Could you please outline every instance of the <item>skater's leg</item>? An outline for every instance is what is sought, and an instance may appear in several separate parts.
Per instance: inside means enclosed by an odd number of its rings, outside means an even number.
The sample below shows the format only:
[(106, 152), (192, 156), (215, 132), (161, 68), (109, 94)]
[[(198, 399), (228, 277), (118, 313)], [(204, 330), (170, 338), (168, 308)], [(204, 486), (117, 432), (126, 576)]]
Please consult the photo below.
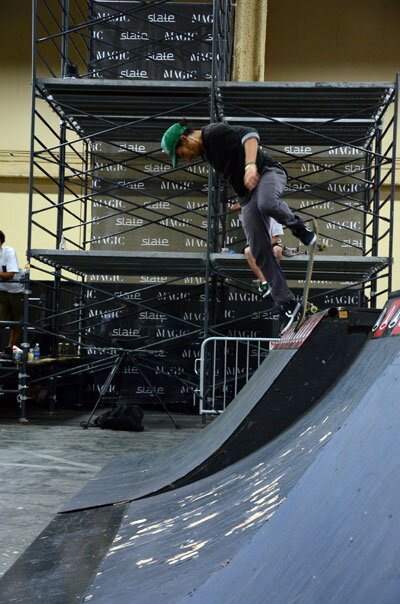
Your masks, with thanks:
[(246, 205), (242, 209), (242, 224), (251, 250), (257, 265), (261, 271), (271, 288), (271, 294), (274, 300), (278, 304), (283, 304), (295, 298), (287, 286), (286, 280), (280, 267), (276, 260), (270, 240), (269, 229), (269, 217), (261, 214), (258, 208), (254, 195)]
[(299, 240), (307, 246), (315, 242), (316, 237), (314, 232), (307, 229), (302, 218), (293, 214), (286, 202), (282, 200), (282, 195), (287, 182), (286, 172), (279, 168), (276, 167), (272, 168), (266, 168), (263, 172), (254, 195), (260, 212), (263, 215), (271, 216), (281, 224), (287, 226)]

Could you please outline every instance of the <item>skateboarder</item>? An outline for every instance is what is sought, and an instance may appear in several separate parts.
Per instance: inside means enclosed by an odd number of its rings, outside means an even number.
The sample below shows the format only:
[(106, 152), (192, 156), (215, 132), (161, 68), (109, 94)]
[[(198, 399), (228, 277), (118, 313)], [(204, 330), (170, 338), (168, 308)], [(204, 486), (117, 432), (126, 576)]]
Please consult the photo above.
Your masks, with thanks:
[(269, 232), (270, 217), (289, 228), (296, 237), (306, 246), (313, 244), (316, 239), (315, 233), (306, 227), (302, 218), (293, 214), (281, 197), (287, 182), (287, 173), (281, 164), (264, 153), (259, 144), (259, 133), (251, 127), (231, 126), (224, 123), (212, 123), (200, 129), (192, 129), (185, 119), (169, 127), (162, 136), (161, 147), (172, 157), (172, 166), (176, 167), (178, 159), (187, 162), (203, 156), (217, 172), (221, 173), (237, 193), (242, 210), (242, 222), (245, 233), (257, 265), (270, 285), (272, 298), (280, 309), (280, 333), (284, 333), (292, 324), (300, 309), (300, 305), (287, 285), (286, 280), (280, 267), (275, 258), (270, 241)]

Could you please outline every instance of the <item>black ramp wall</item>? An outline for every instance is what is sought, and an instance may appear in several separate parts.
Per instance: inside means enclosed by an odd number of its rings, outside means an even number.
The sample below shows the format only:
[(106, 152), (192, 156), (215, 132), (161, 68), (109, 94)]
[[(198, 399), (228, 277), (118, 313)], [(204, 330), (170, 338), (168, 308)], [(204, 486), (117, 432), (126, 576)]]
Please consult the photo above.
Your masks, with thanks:
[(365, 331), (350, 332), (347, 320), (320, 314), (312, 316), (295, 337), (289, 335), (280, 341), (278, 349), (273, 350), (223, 414), (204, 430), (187, 441), (165, 451), (149, 454), (129, 454), (118, 457), (107, 465), (76, 494), (60, 511), (68, 511), (135, 499), (154, 493), (184, 485), (209, 475), (235, 462), (261, 447), (293, 422), (322, 396), (327, 389), (350, 364), (367, 339)]
[[(350, 415), (340, 431), (336, 432), (295, 487), (282, 509), (226, 567), (221, 569), (200, 589), (175, 602), (188, 603), (261, 604), (267, 600), (277, 604), (292, 602), (300, 604), (341, 604), (349, 602), (353, 604), (394, 604), (400, 601), (400, 574), (398, 564), (400, 552), (400, 512), (398, 502), (400, 483), (399, 435), (400, 431), (400, 354), (382, 368), (381, 374)], [(354, 383), (362, 387), (362, 375), (353, 371)], [(369, 348), (380, 366), (381, 355)], [(389, 344), (400, 346), (399, 338)]]
[[(177, 490), (136, 501), (126, 506), (113, 506), (59, 515), (33, 543), (0, 581), (0, 602), (65, 604), (87, 601), (99, 603), (142, 604), (189, 602), (229, 602), (239, 589), (240, 597), (234, 602), (265, 602), (265, 594), (272, 591), (272, 585), (256, 588), (268, 569), (263, 567), (265, 561), (272, 565), (275, 556), (282, 562), (281, 575), (276, 575), (284, 584), (286, 558), (292, 558), (292, 565), (304, 566), (306, 582), (313, 568), (307, 566), (302, 539), (312, 536), (311, 551), (321, 541), (325, 547), (318, 550), (320, 568), (330, 562), (331, 542), (336, 538), (328, 522), (325, 527), (321, 520), (314, 531), (313, 522), (323, 503), (329, 508), (335, 501), (343, 515), (332, 513), (339, 523), (350, 523), (352, 498), (367, 501), (368, 495), (358, 491), (357, 480), (366, 476), (377, 483), (370, 491), (379, 490), (387, 505), (393, 491), (379, 488), (381, 470), (374, 465), (374, 444), (369, 441), (368, 467), (351, 478), (356, 482), (343, 491), (335, 476), (348, 471), (336, 464), (334, 473), (321, 482), (319, 471), (325, 472), (324, 451), (333, 444), (345, 467), (348, 457), (353, 460), (352, 449), (371, 435), (376, 426), (368, 421), (368, 406), (375, 411), (374, 421), (381, 416), (380, 397), (390, 383), (392, 400), (397, 396), (400, 346), (400, 337), (387, 337), (369, 340), (352, 366), (318, 404), (276, 439), (239, 462), (207, 478)], [(123, 516), (119, 528), (112, 522), (108, 531), (108, 550), (102, 542), (103, 562), (99, 567), (99, 556), (94, 555), (95, 538), (78, 519), (84, 518), (93, 523), (102, 509), (115, 509)], [(374, 540), (381, 513), (367, 507), (368, 514), (360, 513), (358, 521), (368, 527), (367, 537)], [(359, 417), (362, 412), (365, 422), (354, 435), (355, 417)], [(353, 541), (344, 539), (338, 547), (351, 548), (358, 534), (353, 532)], [(308, 497), (306, 502), (291, 503), (299, 492)], [(104, 533), (108, 525), (99, 517), (98, 533)], [(284, 522), (280, 519), (289, 505), (290, 513)], [(304, 480), (313, 497), (309, 497), (302, 487)], [(304, 602), (331, 602), (328, 597)], [(339, 440), (350, 428), (353, 432), (343, 441)], [(385, 456), (394, 456), (391, 442)], [(80, 530), (84, 546), (78, 548)], [(384, 448), (385, 438), (380, 438), (380, 449)], [(289, 574), (293, 586), (298, 578)], [(355, 597), (340, 602), (358, 602)], [(311, 476), (318, 468), (317, 481)], [(242, 561), (242, 552), (251, 562)], [(228, 574), (235, 564), (235, 574)], [(344, 502), (336, 501), (340, 493)]]
[(88, 594), (96, 604), (106, 604), (115, 592), (114, 585), (118, 584), (118, 602), (128, 603), (135, 588), (135, 604), (150, 604), (162, 598), (163, 602), (252, 604), (300, 602), (309, 604), (397, 602), (400, 598), (400, 576), (397, 570), (400, 530), (397, 495), (400, 484), (400, 462), (396, 454), (399, 428), (400, 337), (372, 338), (344, 378), (306, 415), (276, 440), (234, 466), (189, 487), (130, 504), (115, 540)]

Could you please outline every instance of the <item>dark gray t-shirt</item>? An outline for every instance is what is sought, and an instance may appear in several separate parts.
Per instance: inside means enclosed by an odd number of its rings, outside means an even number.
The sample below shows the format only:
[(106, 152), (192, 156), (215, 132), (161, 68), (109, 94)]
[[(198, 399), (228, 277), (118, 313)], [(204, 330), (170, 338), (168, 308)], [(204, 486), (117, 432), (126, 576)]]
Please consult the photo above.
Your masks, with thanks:
[[(245, 168), (245, 157), (244, 142), (250, 138), (255, 138), (259, 140), (258, 132), (253, 128), (242, 126), (232, 126), (218, 122), (203, 127), (201, 131), (205, 158), (217, 172), (221, 173), (230, 184), (239, 197), (247, 197), (249, 193), (245, 186), (243, 181)], [(256, 162), (258, 171), (260, 174), (265, 166), (280, 166), (279, 162), (271, 158), (264, 153), (261, 148), (258, 148)]]

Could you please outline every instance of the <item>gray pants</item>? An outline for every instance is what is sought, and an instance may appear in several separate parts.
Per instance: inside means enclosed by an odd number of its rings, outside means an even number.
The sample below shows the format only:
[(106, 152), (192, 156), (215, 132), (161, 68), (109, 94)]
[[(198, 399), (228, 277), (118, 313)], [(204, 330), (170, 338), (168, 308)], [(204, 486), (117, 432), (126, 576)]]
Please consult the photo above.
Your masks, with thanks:
[(286, 172), (277, 166), (263, 170), (258, 184), (249, 200), (242, 208), (242, 224), (251, 250), (257, 265), (270, 285), (272, 298), (276, 304), (282, 304), (294, 299), (294, 295), (288, 287), (283, 273), (275, 258), (272, 247), (269, 232), (269, 217), (271, 216), (281, 224), (293, 228), (302, 223), (302, 219), (293, 214), (286, 203), (282, 201), (281, 197), (287, 182)]

